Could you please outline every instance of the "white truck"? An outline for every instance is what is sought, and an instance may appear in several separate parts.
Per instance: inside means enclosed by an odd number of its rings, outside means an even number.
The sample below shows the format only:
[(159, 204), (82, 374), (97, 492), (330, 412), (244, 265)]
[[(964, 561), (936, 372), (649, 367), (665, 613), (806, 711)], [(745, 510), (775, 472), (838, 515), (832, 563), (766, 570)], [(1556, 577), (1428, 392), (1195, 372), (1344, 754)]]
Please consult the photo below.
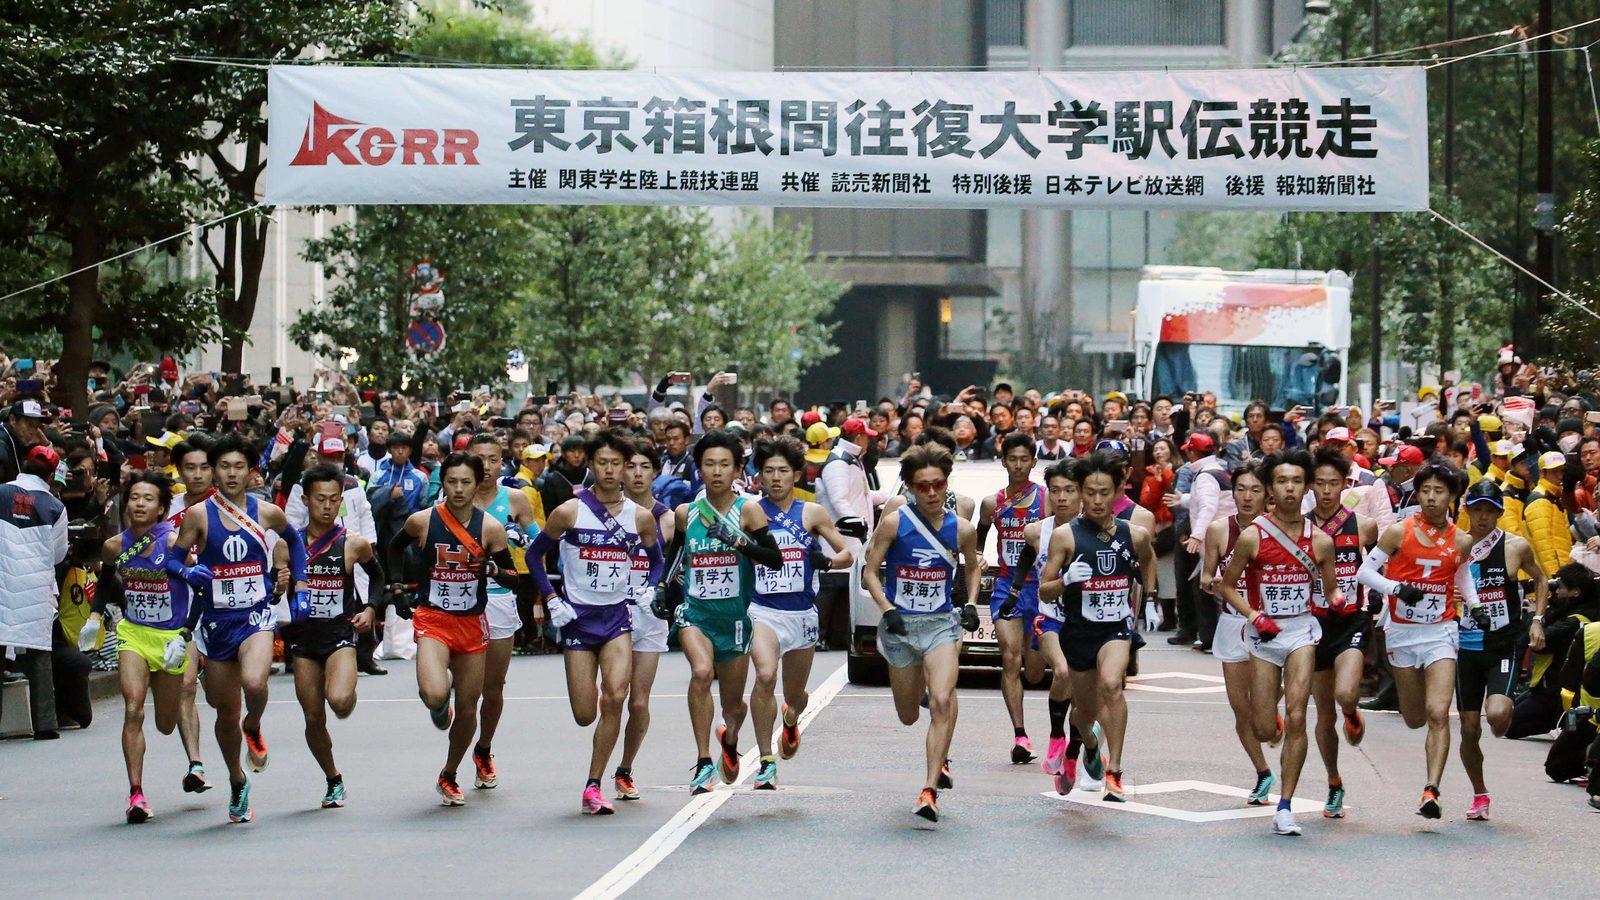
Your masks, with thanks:
[(1300, 405), (1317, 412), (1348, 403), (1345, 374), (1350, 343), (1350, 278), (1345, 272), (1266, 269), (1244, 272), (1201, 267), (1147, 266), (1141, 270), (1133, 330), (1134, 370), (1131, 388), (1144, 398), (1166, 395), (1178, 401), (1185, 392), (1215, 392), (1219, 411), (1240, 412), (1253, 399), (1261, 399), (1277, 410)]

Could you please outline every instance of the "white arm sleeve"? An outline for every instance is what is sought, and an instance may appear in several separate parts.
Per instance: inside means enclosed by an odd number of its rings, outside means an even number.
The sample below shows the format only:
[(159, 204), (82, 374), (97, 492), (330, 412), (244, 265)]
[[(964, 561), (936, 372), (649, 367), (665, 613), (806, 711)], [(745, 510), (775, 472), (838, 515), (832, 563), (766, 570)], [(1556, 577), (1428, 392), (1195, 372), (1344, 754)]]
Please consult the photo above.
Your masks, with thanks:
[(1464, 609), (1470, 610), (1480, 606), (1480, 602), (1473, 573), (1472, 565), (1464, 563), (1458, 567), (1455, 579), (1455, 584), (1462, 598)]
[(1357, 582), (1386, 596), (1394, 596), (1400, 588), (1399, 583), (1385, 577), (1382, 573), (1382, 568), (1389, 558), (1388, 554), (1380, 548), (1375, 547), (1367, 553), (1357, 575)]

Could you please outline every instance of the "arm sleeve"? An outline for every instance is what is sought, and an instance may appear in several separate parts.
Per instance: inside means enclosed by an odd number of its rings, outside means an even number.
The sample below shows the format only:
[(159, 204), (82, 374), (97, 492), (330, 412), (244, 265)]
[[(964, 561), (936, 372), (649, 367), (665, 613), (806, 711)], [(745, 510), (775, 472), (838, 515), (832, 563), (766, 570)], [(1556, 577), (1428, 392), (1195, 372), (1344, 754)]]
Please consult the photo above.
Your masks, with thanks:
[(106, 567), (106, 573), (99, 578), (96, 587), (95, 596), (91, 606), (91, 612), (104, 616), (108, 608), (113, 605), (121, 606), (124, 600), (124, 587), (119, 573), (114, 568)]
[[(1015, 572), (1031, 574), (1034, 567), (1039, 557), (1039, 552), (1036, 548), (1025, 544), (1019, 554), (1018, 562), (1014, 568)], [(1026, 577), (1019, 579), (1013, 577), (1013, 583), (1016, 584), (1026, 580)]]
[(771, 533), (769, 527), (763, 527), (749, 534), (750, 540), (737, 550), (748, 559), (767, 568), (781, 568), (783, 564), (782, 553)]
[(1471, 609), (1477, 607), (1480, 603), (1471, 564), (1464, 563), (1458, 567), (1455, 578), (1455, 585), (1461, 596), (1464, 609)]
[(508, 547), (491, 554), (491, 559), (495, 563), (497, 570), (493, 576), (493, 580), (505, 587), (515, 590), (523, 576), (517, 572), (514, 560)]
[(303, 539), (297, 528), (289, 527), (279, 532), (287, 543), (289, 556), (291, 583), (304, 581), (307, 560), (306, 549)]
[(202, 614), (202, 604), (198, 602), (191, 592), (191, 601), (189, 607), (189, 612), (183, 630), (192, 635), (199, 624)]
[(549, 579), (545, 564), (546, 556), (558, 546), (559, 541), (551, 539), (547, 533), (541, 532), (525, 552), (525, 557), (530, 576), (541, 595), (547, 597), (556, 595), (555, 588)]
[(653, 545), (646, 548), (646, 555), (649, 562), (649, 570), (647, 576), (647, 584), (652, 586), (659, 583), (664, 572), (665, 565), (664, 561), (665, 557), (659, 540)]
[(385, 596), (386, 581), (386, 574), (379, 560), (379, 554), (375, 546), (372, 558), (359, 564), (362, 571), (366, 573), (368, 579), (367, 606), (374, 609), (380, 609), (383, 601), (375, 598), (381, 598)]
[(1389, 555), (1379, 548), (1375, 547), (1367, 553), (1357, 575), (1357, 582), (1381, 594), (1393, 596), (1400, 588), (1399, 583), (1385, 577), (1382, 573), (1383, 566), (1389, 560)]
[(664, 375), (653, 390), (648, 401), (646, 411), (647, 413), (663, 405), (666, 401), (667, 393), (670, 387), (670, 375)]

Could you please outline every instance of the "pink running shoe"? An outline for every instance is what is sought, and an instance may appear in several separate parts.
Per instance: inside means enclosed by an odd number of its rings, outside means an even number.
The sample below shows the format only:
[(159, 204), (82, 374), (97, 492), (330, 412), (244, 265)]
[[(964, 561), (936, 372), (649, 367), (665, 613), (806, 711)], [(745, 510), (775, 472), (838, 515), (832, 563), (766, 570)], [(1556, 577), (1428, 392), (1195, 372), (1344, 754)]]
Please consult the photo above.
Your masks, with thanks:
[(139, 824), (149, 820), (152, 816), (151, 808), (142, 792), (135, 792), (130, 794), (126, 814), (126, 819), (129, 824)]
[(1041, 765), (1045, 774), (1056, 775), (1061, 774), (1066, 754), (1066, 750), (1068, 742), (1065, 736), (1048, 738), (1047, 752)]
[(1490, 797), (1486, 794), (1476, 794), (1466, 816), (1467, 820), (1478, 821), (1489, 821)]
[(593, 815), (610, 815), (615, 813), (613, 805), (604, 796), (599, 786), (590, 784), (585, 788), (582, 799), (582, 810), (584, 814)]
[(1013, 764), (1025, 764), (1032, 761), (1036, 758), (1029, 738), (1025, 736), (1016, 736), (1011, 754), (1011, 760)]
[(1068, 758), (1063, 761), (1061, 771), (1055, 775), (1055, 786), (1059, 795), (1066, 796), (1071, 792), (1077, 780), (1078, 759), (1074, 758)]

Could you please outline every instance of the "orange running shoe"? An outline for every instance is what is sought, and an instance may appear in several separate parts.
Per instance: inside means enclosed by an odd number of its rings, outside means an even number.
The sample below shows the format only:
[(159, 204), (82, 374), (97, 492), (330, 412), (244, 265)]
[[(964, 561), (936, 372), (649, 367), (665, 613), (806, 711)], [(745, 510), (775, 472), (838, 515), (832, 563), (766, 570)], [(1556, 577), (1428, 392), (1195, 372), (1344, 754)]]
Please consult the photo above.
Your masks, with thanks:
[(480, 746), (475, 746), (472, 753), (472, 757), (475, 768), (475, 776), (474, 780), (475, 788), (482, 789), (492, 789), (498, 786), (497, 775), (493, 762), (493, 756), (488, 749)]
[(441, 774), (437, 780), (436, 789), (441, 798), (441, 805), (455, 807), (465, 806), (465, 797), (454, 779)]
[(247, 748), (247, 761), (252, 771), (260, 773), (266, 769), (269, 761), (267, 744), (259, 730), (254, 733), (242, 730)]
[(920, 794), (914, 810), (914, 814), (931, 822), (937, 822), (939, 817), (939, 811), (937, 803), (937, 793), (934, 789), (924, 788)]
[(641, 795), (631, 775), (631, 770), (624, 770), (620, 768), (614, 774), (613, 778), (616, 798), (623, 801), (638, 800)]
[(1123, 772), (1114, 772), (1108, 770), (1105, 776), (1103, 802), (1125, 802), (1125, 795), (1122, 777)]
[(1364, 737), (1365, 729), (1363, 720), (1359, 710), (1344, 713), (1343, 730), (1347, 742), (1352, 746), (1358, 746)]
[(782, 708), (781, 718), (782, 726), (780, 734), (779, 747), (780, 754), (783, 759), (791, 759), (796, 755), (800, 743), (801, 735), (797, 719), (794, 725), (789, 724), (790, 707), (785, 703)]
[(738, 777), (740, 769), (740, 759), (736, 745), (731, 747), (726, 741), (727, 727), (718, 725), (716, 732), (717, 740), (721, 750), (719, 765), (719, 774), (724, 784), (732, 784)]
[(1282, 716), (1278, 715), (1276, 718), (1275, 732), (1268, 744), (1273, 748), (1277, 748), (1282, 741), (1284, 733), (1284, 724)]

